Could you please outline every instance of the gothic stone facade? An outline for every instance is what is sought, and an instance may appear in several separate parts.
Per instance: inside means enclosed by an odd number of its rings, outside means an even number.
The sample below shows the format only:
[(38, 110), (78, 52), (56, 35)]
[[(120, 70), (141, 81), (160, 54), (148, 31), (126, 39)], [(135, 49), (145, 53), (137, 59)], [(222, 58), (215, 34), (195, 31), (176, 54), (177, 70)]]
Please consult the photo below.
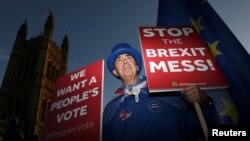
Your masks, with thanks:
[(2, 137), (8, 125), (12, 119), (16, 119), (18, 128), (22, 137), (25, 138), (32, 135), (36, 135), (40, 137), (44, 124), (48, 103), (51, 100), (56, 80), (59, 76), (65, 75), (67, 71), (68, 55), (69, 46), (67, 33), (63, 39), (60, 48), (52, 38), (54, 27), (54, 19), (52, 13), (50, 13), (45, 24), (43, 33), (41, 33), (36, 37), (27, 40), (27, 30), (28, 28), (26, 20), (20, 27), (17, 34), (10, 57), (8, 64), (0, 90), (0, 133)]

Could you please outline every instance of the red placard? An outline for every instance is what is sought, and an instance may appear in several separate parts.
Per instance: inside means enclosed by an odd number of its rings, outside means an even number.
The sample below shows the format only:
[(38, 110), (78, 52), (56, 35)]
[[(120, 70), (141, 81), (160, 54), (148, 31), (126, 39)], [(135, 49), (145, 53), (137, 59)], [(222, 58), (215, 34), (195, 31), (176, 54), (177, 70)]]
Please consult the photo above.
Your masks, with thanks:
[(224, 78), (222, 73), (216, 63), (207, 46), (196, 31), (192, 26), (177, 26), (175, 27), (139, 27), (140, 40), (146, 74), (148, 81), (148, 87), (150, 92), (155, 92), (172, 91), (181, 90), (185, 87), (192, 85), (197, 85), (201, 88), (205, 89), (214, 88), (224, 88), (228, 86), (227, 82)]
[(54, 96), (49, 106), (48, 111), (47, 117), (45, 123), (45, 127), (41, 139), (43, 141), (61, 141), (80, 140), (99, 141), (101, 140), (102, 118), (102, 107), (104, 68), (104, 60), (100, 60), (95, 63), (82, 68), (64, 76), (58, 79), (56, 83), (55, 89)]

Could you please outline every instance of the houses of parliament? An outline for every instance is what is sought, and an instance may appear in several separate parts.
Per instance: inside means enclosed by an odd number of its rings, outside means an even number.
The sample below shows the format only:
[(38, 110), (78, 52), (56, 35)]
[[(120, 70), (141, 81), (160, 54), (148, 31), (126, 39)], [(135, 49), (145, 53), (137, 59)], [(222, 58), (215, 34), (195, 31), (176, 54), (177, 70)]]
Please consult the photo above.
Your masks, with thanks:
[[(67, 73), (68, 59), (69, 42), (67, 34), (64, 36), (60, 45), (55, 42), (52, 37), (54, 28), (54, 18), (52, 12), (50, 12), (44, 25), (44, 30), (35, 37), (28, 39), (27, 38), (28, 27), (26, 19), (20, 26), (17, 33), (9, 60), (0, 89), (0, 140), (10, 138), (12, 130), (11, 124), (15, 124), (18, 130), (21, 140), (31, 140), (30, 137), (33, 136), (40, 138), (44, 125), (49, 101), (52, 99), (54, 86), (57, 78), (66, 74)], [(15, 123), (11, 122), (15, 121)]]

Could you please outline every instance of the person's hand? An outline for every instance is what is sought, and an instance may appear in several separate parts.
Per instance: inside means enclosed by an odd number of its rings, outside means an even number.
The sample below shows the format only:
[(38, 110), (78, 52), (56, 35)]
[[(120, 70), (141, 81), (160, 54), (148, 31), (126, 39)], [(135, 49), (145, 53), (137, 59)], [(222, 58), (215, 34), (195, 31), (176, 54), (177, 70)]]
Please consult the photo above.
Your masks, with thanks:
[(193, 85), (194, 86), (189, 86), (183, 89), (185, 90), (182, 91), (182, 95), (185, 99), (187, 101), (191, 103), (197, 103), (201, 104), (206, 105), (210, 104), (211, 100), (211, 98), (205, 94), (206, 93), (197, 86)]

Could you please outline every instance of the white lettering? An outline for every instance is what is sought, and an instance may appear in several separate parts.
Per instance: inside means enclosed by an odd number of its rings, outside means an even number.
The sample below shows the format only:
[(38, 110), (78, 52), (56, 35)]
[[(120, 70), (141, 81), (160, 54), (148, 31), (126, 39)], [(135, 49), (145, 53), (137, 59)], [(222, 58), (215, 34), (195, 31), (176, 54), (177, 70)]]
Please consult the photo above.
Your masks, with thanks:
[(92, 83), (96, 83), (97, 81), (95, 76), (91, 77), (89, 84), (90, 86)]
[[(74, 95), (70, 97), (66, 98), (62, 100), (60, 100), (56, 102), (52, 103), (50, 111), (53, 111), (54, 110), (63, 108), (73, 104), (74, 103), (76, 103), (89, 99), (89, 95), (88, 97), (90, 91), (84, 91), (82, 94)], [(99, 93), (95, 91), (97, 90), (96, 89), (95, 87), (94, 91), (91, 91), (95, 93), (93, 94), (96, 95)]]
[(206, 62), (208, 61), (200, 60), (184, 60), (180, 61), (174, 60), (172, 61), (160, 61), (157, 63), (153, 61), (149, 61), (150, 72), (153, 73), (157, 72), (155, 71), (170, 72), (188, 72), (199, 71), (201, 72), (208, 71), (209, 67), (207, 63)]
[(182, 70), (180, 69), (178, 64), (180, 63), (177, 61), (168, 61), (168, 64), (170, 72), (182, 72)]
[(181, 63), (181, 64), (184, 68), (183, 69), (184, 72), (191, 72), (195, 70), (195, 68), (192, 64), (191, 66), (191, 61), (189, 60), (183, 60)]
[(162, 32), (167, 30), (164, 28), (155, 28), (154, 30), (158, 32), (160, 37), (163, 37), (164, 36), (164, 32)]
[(143, 31), (144, 35), (142, 36), (149, 37), (153, 37), (155, 35), (154, 32), (151, 31), (154, 29), (143, 29)]
[(167, 70), (168, 72), (167, 67), (164, 61), (160, 61), (158, 65), (154, 62), (150, 61), (149, 64), (150, 68), (150, 72), (153, 73), (155, 73), (155, 70), (161, 70), (161, 68), (163, 72), (167, 72)]
[(57, 90), (57, 97), (64, 95), (68, 93), (70, 93), (80, 89), (80, 88), (84, 88), (85, 86), (85, 84), (87, 80), (86, 78), (85, 80), (83, 80), (74, 84), (70, 86), (68, 86), (64, 88)]
[(178, 37), (182, 35), (182, 31), (180, 29), (176, 28), (171, 28), (167, 30), (167, 33), (172, 36), (174, 37)]
[(146, 49), (146, 56), (150, 58), (157, 57), (182, 57), (186, 56), (190, 57), (192, 56), (196, 56), (200, 55), (201, 56), (205, 56), (205, 48), (203, 47), (204, 48), (200, 47), (196, 47), (198, 48), (170, 48), (166, 49), (162, 48), (154, 49)]
[(83, 116), (87, 114), (87, 105), (84, 105), (84, 106), (76, 108), (72, 110), (67, 111), (57, 115), (57, 123), (59, 123), (63, 121), (67, 121), (71, 119), (72, 118), (77, 118), (79, 116)]
[(147, 57), (151, 57), (149, 58), (153, 57), (156, 57), (157, 55), (155, 50), (153, 49), (146, 49), (146, 53)]
[(193, 29), (191, 28), (182, 28), (183, 32), (185, 36), (189, 36), (190, 33), (193, 33)]
[(246, 136), (246, 131), (234, 131), (231, 129), (228, 131), (220, 131), (217, 129), (212, 129), (212, 136)]
[(214, 135), (219, 136), (218, 133), (218, 129), (212, 129), (212, 136), (216, 136)]
[(183, 44), (182, 40), (180, 39), (163, 39), (161, 40), (165, 43), (163, 44)]
[(92, 95), (90, 96), (94, 97), (98, 95), (99, 91), (98, 92), (98, 87), (94, 88), (92, 91)]
[(75, 73), (71, 75), (71, 81), (73, 81), (74, 80), (85, 76), (86, 70), (82, 70), (82, 71)]
[(146, 37), (152, 37), (157, 36), (164, 37), (168, 36), (177, 37), (185, 35), (183, 36), (189, 36), (192, 32), (193, 34), (193, 29), (191, 28), (185, 27), (187, 28), (183, 27), (181, 28), (177, 28), (171, 27), (173, 28), (147, 28), (143, 29), (143, 36)]
[(208, 66), (206, 64), (205, 65), (203, 60), (195, 60), (194, 63), (197, 67), (197, 70), (200, 71), (207, 71), (208, 70)]

